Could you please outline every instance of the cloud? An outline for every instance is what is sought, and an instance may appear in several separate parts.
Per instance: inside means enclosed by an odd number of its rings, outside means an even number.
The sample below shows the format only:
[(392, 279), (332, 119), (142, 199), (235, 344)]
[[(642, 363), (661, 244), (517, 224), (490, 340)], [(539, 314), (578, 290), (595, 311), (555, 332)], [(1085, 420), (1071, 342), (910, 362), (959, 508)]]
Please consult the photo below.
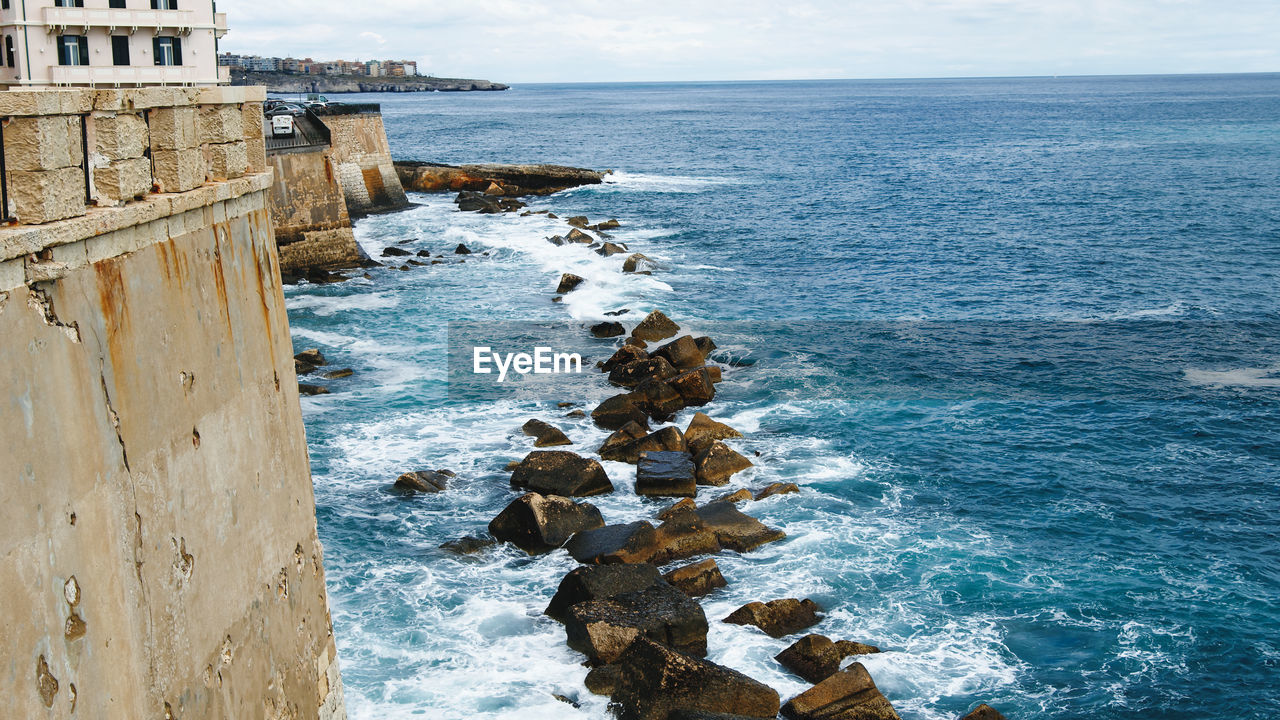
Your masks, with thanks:
[(1274, 38), (1280, 35), (1280, 4), (1270, 0), (1035, 0), (824, 0), (711, 2), (707, 0), (488, 0), (483, 4), (422, 0), (371, 3), (346, 0), (280, 0), (270, 3), (222, 0), (218, 7), (228, 13), (231, 31), (221, 43), (222, 49), (247, 53), (353, 59), (377, 57), (418, 60), (421, 71), (443, 76), (481, 77), (504, 82), (760, 79), (790, 77), (920, 77), (954, 75), (1044, 75), (1077, 73), (1232, 72), (1280, 70)]

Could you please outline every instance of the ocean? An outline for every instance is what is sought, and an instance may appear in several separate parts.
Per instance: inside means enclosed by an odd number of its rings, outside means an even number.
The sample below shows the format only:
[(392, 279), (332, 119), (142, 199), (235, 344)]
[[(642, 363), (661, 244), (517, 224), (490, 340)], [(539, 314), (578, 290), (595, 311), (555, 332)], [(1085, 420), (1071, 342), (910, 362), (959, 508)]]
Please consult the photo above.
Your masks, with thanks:
[[(458, 213), (449, 195), (412, 195), (416, 208), (358, 220), (356, 237), (375, 259), (390, 244), (444, 255), (446, 263), (285, 290), (296, 351), (315, 346), (353, 377), (326, 382), (333, 394), (303, 399), (332, 613), (351, 718), (607, 718), (606, 700), (585, 691), (583, 657), (565, 647), (563, 628), (540, 614), (561, 577), (576, 565), (563, 551), (532, 558), (508, 546), (460, 559), (437, 546), (480, 530), (515, 496), (503, 467), (533, 449), (519, 426), (535, 416), (559, 426), (588, 455), (608, 434), (557, 403), (588, 410), (613, 393), (596, 370), (479, 387), (447, 358), (480, 343), (512, 353), (539, 344), (583, 352), (589, 366), (608, 357), (616, 341), (592, 340), (583, 328), (622, 308), (625, 326), (660, 308), (693, 335), (712, 335), (726, 371), (709, 414), (745, 432), (736, 446), (756, 462), (726, 489), (795, 481), (802, 491), (743, 506), (789, 537), (752, 553), (717, 557), (729, 586), (705, 598), (711, 660), (744, 672), (789, 697), (809, 687), (772, 660), (789, 642), (717, 621), (748, 600), (813, 597), (828, 613), (813, 632), (878, 645), (884, 652), (859, 658), (905, 720), (949, 720), (986, 701), (1011, 718), (1280, 717), (1280, 283), (1280, 75), (1218, 76), (516, 86), (507, 92), (350, 96), (352, 101), (381, 103), (395, 158), (444, 162), (548, 162), (615, 171), (603, 183), (531, 200), (529, 209), (621, 222), (614, 238), (658, 264), (653, 276), (621, 274), (622, 259), (543, 240), (568, 230), (562, 219)], [(610, 523), (650, 518), (658, 506), (631, 493), (632, 465), (604, 463), (619, 492), (592, 499)], [(447, 493), (407, 498), (388, 491), (400, 472), (438, 467), (458, 473)], [(550, 302), (562, 271), (586, 277), (583, 288)]]

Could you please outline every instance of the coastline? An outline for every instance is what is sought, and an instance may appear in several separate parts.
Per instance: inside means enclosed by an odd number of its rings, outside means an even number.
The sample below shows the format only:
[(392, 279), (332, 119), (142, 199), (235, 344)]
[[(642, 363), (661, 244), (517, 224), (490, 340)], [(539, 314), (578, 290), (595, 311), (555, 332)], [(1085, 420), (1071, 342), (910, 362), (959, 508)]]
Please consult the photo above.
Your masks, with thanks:
[(278, 93), (394, 93), (417, 92), (486, 92), (503, 91), (509, 89), (508, 85), (477, 79), (443, 78), (417, 76), (411, 77), (373, 77), (349, 75), (308, 75), (289, 73), (237, 72), (231, 74), (231, 86), (265, 86), (269, 92)]

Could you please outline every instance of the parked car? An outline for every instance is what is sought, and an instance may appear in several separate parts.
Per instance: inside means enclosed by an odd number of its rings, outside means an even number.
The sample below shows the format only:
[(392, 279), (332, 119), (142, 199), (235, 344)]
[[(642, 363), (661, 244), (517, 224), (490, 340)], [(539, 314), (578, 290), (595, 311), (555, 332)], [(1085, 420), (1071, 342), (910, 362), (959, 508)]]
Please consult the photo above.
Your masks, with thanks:
[(271, 127), (273, 137), (292, 136), (295, 134), (295, 126), (293, 114), (282, 113), (271, 116)]
[(306, 111), (302, 106), (292, 103), (280, 103), (271, 108), (263, 111), (267, 116), (272, 117), (283, 114), (285, 115), (298, 116), (304, 115)]

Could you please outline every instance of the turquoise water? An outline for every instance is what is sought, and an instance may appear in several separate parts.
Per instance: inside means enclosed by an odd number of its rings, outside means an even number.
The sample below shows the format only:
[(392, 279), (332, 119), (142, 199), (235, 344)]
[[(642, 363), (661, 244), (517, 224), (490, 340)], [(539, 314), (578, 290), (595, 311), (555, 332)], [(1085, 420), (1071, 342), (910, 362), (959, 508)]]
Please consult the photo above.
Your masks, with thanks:
[[(459, 214), (447, 196), (417, 196), (414, 210), (359, 221), (356, 236), (375, 257), (390, 243), (449, 255), (459, 241), (490, 255), (406, 272), (375, 268), (372, 279), (287, 290), (295, 347), (318, 347), (354, 377), (330, 382), (333, 395), (303, 399), (333, 614), (353, 718), (605, 718), (605, 702), (582, 688), (585, 669), (541, 610), (571, 561), (562, 552), (533, 559), (506, 548), (463, 561), (437, 550), (440, 543), (481, 529), (512, 496), (502, 466), (531, 449), (518, 427), (532, 416), (555, 422), (588, 454), (607, 434), (555, 407), (564, 400), (590, 407), (612, 393), (597, 374), (543, 377), (474, 393), (444, 357), (480, 341), (512, 352), (545, 343), (603, 360), (611, 343), (587, 339), (581, 326), (614, 309), (663, 309), (690, 331), (715, 336), (729, 365), (711, 414), (746, 432), (738, 447), (762, 455), (731, 487), (795, 481), (804, 491), (750, 505), (749, 511), (790, 536), (753, 554), (718, 558), (730, 586), (703, 603), (713, 621), (749, 600), (811, 596), (830, 611), (817, 632), (883, 647), (864, 663), (905, 719), (953, 718), (982, 700), (1017, 718), (1277, 717), (1280, 575), (1280, 316), (1280, 75), (1079, 79), (534, 86), (493, 93), (377, 96), (396, 158), (441, 161), (555, 162), (616, 170), (607, 183), (532, 201), (532, 208), (621, 221), (616, 239), (662, 263), (653, 277), (621, 275), (621, 260), (542, 240), (568, 228), (548, 218)], [(806, 687), (771, 660), (786, 644), (747, 628), (711, 622), (710, 657), (770, 684), (786, 697)], [(447, 467), (459, 474), (448, 494), (404, 500), (386, 489), (402, 470)], [(632, 466), (605, 463), (620, 491), (596, 502), (610, 523), (650, 517), (655, 509), (627, 492)], [(562, 305), (549, 301), (561, 271), (588, 278)]]

